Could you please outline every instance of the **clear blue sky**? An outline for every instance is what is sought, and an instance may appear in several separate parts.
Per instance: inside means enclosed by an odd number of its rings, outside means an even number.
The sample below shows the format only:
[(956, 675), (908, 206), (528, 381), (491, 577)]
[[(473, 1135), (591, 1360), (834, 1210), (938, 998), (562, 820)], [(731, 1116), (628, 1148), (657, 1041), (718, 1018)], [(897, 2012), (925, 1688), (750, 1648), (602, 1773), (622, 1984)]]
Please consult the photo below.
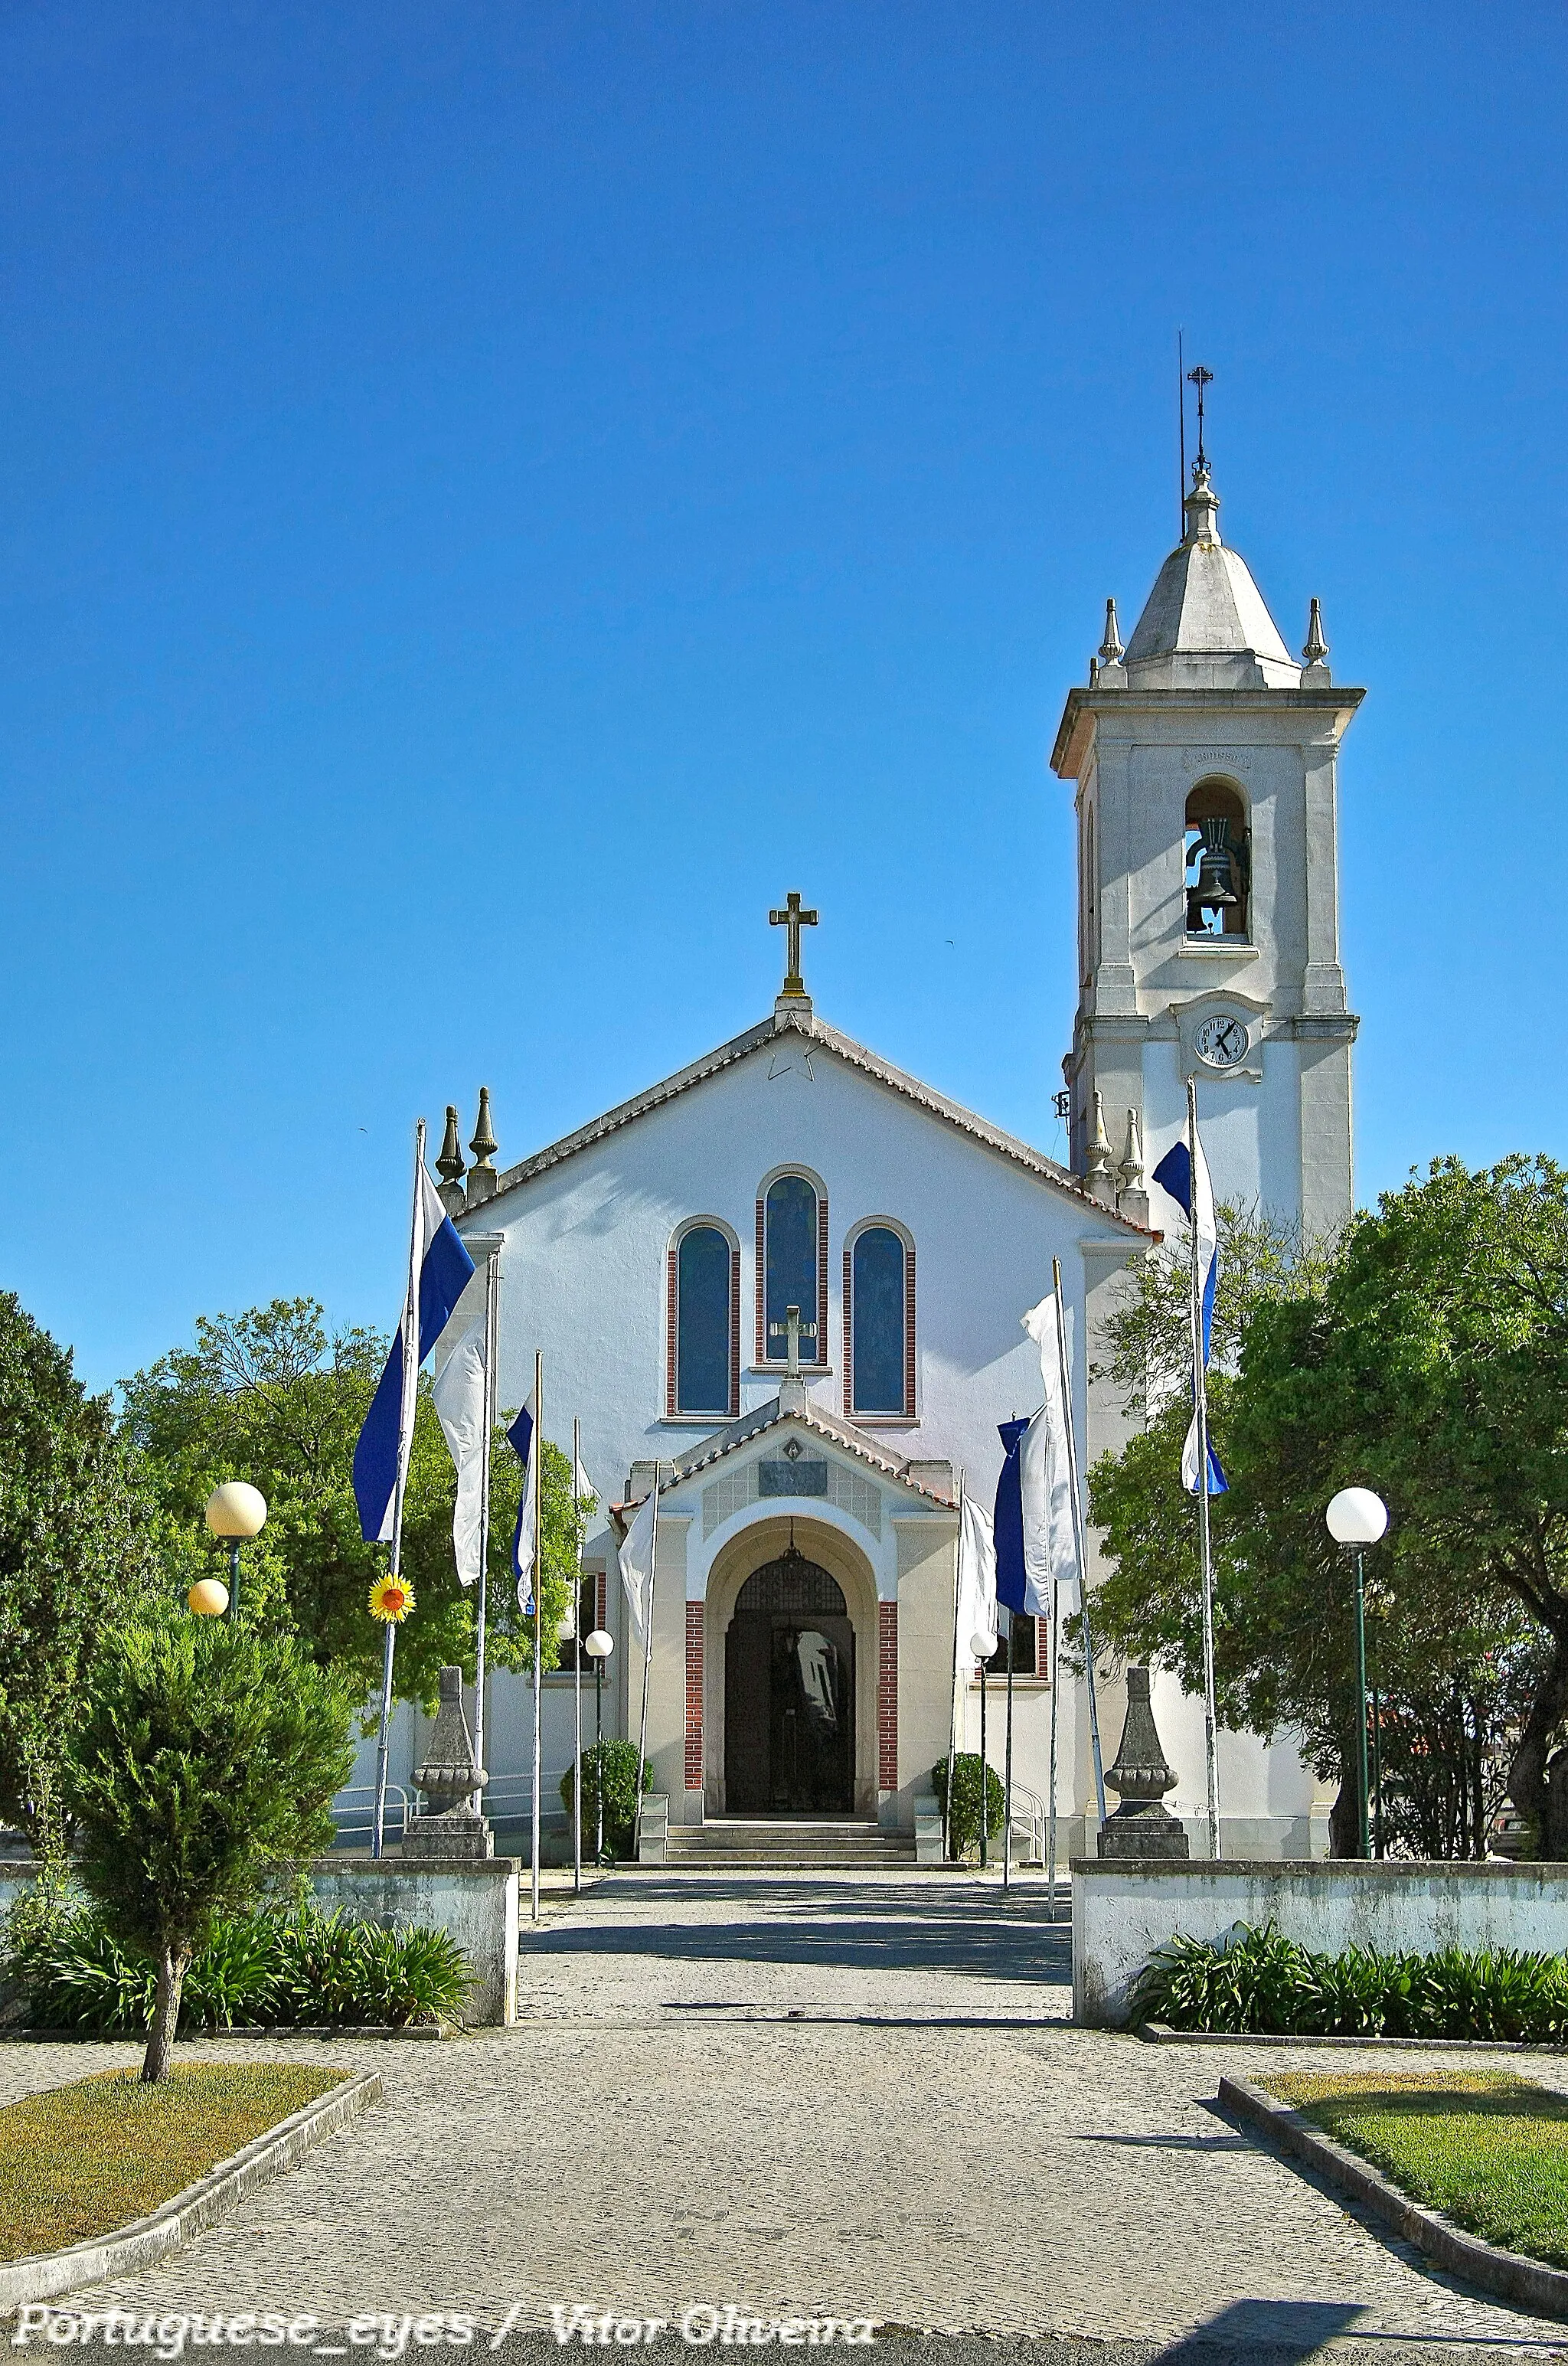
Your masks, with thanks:
[(1567, 20), (1557, 6), (1254, 8), (614, 0), (8, 1), (0, 14), (0, 114), (7, 197), (0, 236), (0, 886), (7, 1125), (0, 1276), (106, 1385), (188, 1335), (197, 1313), (312, 1292), (338, 1320), (391, 1319), (412, 1119), (491, 1087), (503, 1160), (515, 1159), (764, 1014), (779, 977), (765, 907), (795, 884), (821, 909), (807, 975), (826, 1017), (1045, 1148), (1073, 1001), (1070, 794), (1044, 764), (1066, 687), (1083, 677), (1111, 591), (1129, 628), (1176, 529), (1173, 332), (1214, 369), (1211, 442), (1224, 521), (1293, 646), (1319, 594), (1337, 678), (1369, 686), (1341, 770), (1346, 959), (1358, 1010), (1359, 1189), (1366, 1198), (1438, 1152), (1568, 1151), (1562, 1058)]

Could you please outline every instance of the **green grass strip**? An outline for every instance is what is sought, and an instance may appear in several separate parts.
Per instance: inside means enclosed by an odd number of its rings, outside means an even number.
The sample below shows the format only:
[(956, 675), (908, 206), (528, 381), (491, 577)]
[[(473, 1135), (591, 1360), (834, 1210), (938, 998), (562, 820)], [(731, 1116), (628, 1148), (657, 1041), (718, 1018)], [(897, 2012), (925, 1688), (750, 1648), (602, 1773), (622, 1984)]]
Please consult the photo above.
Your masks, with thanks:
[(1268, 2092), (1297, 2107), (1323, 2132), (1369, 2160), (1411, 2198), (1492, 2243), (1558, 2268), (1568, 2269), (1568, 2097), (1506, 2074), (1373, 2072), (1361, 2074), (1285, 2073), (1259, 2080)]
[(7, 2261), (104, 2235), (147, 2214), (221, 2161), (334, 2086), (349, 2074), (340, 2069), (287, 2064), (220, 2063), (175, 2068), (164, 2082), (144, 2086), (135, 2071), (113, 2070), (33, 2094), (0, 2108), (0, 2259)]

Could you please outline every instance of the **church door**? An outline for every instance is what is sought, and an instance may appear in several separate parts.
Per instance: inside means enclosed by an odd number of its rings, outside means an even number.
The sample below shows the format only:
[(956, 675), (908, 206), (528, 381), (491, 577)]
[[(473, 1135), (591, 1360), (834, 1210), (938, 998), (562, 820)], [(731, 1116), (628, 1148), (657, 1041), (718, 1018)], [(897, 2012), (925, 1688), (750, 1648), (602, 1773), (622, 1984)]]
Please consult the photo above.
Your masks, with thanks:
[(754, 1572), (741, 1588), (726, 1639), (726, 1801), (728, 1813), (842, 1814), (853, 1811), (854, 1639), (841, 1589), (828, 1572), (801, 1556), (792, 1543), (784, 1555)]

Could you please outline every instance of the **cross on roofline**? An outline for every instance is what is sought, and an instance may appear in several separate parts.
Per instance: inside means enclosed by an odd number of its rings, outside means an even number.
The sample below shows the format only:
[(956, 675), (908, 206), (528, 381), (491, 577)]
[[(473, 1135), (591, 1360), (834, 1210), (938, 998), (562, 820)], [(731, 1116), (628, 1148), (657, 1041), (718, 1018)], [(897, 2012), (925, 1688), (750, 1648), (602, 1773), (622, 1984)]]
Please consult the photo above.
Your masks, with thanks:
[(771, 1338), (785, 1338), (787, 1342), (787, 1377), (799, 1377), (801, 1371), (799, 1350), (801, 1339), (814, 1342), (818, 1335), (817, 1324), (806, 1324), (802, 1323), (798, 1306), (786, 1306), (784, 1323), (770, 1324), (769, 1335)]
[(787, 930), (787, 956), (786, 974), (782, 990), (784, 996), (806, 998), (806, 991), (801, 972), (801, 930), (803, 927), (818, 925), (818, 916), (815, 909), (803, 910), (799, 892), (789, 891), (784, 908), (770, 910), (770, 925)]

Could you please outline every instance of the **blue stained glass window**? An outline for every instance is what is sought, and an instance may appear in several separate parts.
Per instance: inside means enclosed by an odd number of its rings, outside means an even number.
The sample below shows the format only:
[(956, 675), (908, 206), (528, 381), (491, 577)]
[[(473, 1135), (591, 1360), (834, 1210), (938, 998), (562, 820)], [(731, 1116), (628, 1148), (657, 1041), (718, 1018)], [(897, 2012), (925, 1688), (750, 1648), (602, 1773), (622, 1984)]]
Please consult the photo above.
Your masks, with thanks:
[(905, 1245), (900, 1237), (886, 1227), (872, 1227), (858, 1234), (852, 1252), (852, 1340), (854, 1411), (868, 1414), (902, 1414), (906, 1412), (905, 1392), (906, 1293)]
[(677, 1409), (683, 1413), (728, 1414), (730, 1400), (730, 1358), (731, 1253), (729, 1242), (716, 1227), (696, 1226), (682, 1234), (678, 1252)]
[[(803, 1326), (818, 1324), (818, 1196), (810, 1183), (799, 1176), (784, 1176), (772, 1184), (766, 1196), (765, 1287), (766, 1354), (769, 1359), (783, 1362), (788, 1349), (785, 1338), (773, 1336), (773, 1325), (784, 1325), (788, 1305), (796, 1305)], [(800, 1359), (803, 1365), (824, 1362), (826, 1341), (820, 1338), (801, 1340)]]

